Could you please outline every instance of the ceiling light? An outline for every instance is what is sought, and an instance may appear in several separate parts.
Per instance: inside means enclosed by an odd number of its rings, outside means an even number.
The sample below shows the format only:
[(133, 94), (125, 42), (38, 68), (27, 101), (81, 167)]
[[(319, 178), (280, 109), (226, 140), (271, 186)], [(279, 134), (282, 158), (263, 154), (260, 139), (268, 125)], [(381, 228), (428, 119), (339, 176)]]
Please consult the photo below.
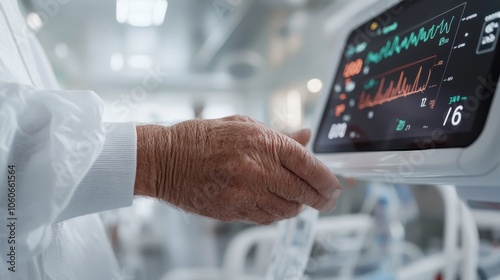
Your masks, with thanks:
[(117, 0), (116, 5), (116, 18), (119, 23), (124, 23), (127, 21), (128, 13), (128, 0)]
[(164, 21), (166, 13), (168, 7), (168, 3), (167, 0), (158, 0), (156, 3), (156, 4), (153, 11), (153, 23), (158, 26), (162, 25)]
[(308, 81), (307, 86), (308, 90), (312, 93), (317, 93), (321, 91), (323, 87), (323, 84), (321, 80), (319, 79), (312, 79)]
[(128, 15), (127, 23), (132, 26), (141, 27), (147, 27), (153, 25), (153, 22), (152, 17), (149, 13), (141, 12), (133, 12)]
[(154, 25), (158, 26), (163, 24), (166, 13), (168, 6), (167, 0), (117, 0), (116, 5), (116, 18), (119, 23), (126, 23), (133, 26), (141, 27), (145, 27), (149, 26)]
[(33, 30), (36, 31), (40, 30), (43, 26), (43, 22), (39, 15), (36, 13), (32, 12), (27, 15), (27, 20), (26, 18), (29, 27)]

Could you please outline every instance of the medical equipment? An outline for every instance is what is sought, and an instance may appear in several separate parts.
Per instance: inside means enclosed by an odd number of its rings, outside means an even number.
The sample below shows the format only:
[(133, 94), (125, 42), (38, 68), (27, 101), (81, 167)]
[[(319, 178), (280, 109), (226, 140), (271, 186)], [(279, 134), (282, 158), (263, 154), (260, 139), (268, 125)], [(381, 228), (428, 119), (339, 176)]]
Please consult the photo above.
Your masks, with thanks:
[(276, 242), (270, 265), (267, 273), (266, 280), (302, 279), (309, 257), (313, 245), (315, 234), (315, 225), (319, 215), (318, 211), (311, 208), (307, 208), (295, 218), (283, 221), (279, 223), (279, 233)]
[(386, 279), (384, 280), (396, 279), (395, 274), (401, 264), (401, 250), (404, 240), (405, 232), (399, 214), (400, 203), (395, 190), (389, 186), (373, 186), (381, 189), (382, 191), (379, 195), (375, 195), (376, 204), (375, 209), (374, 243), (376, 246), (379, 261), (377, 272), (373, 278), (376, 279)]
[[(395, 279), (406, 280), (436, 279), (440, 275), (445, 279), (472, 279), (465, 276), (475, 272), (477, 267), (477, 258), (471, 252), (478, 249), (477, 234), (469, 229), (474, 222), (461, 203), (453, 186), (425, 186), (418, 189), (437, 197), (442, 207), (444, 221), (442, 236), (443, 244), (434, 251), (426, 253), (415, 245), (405, 240), (400, 250), (401, 259), (407, 260), (399, 266)], [(376, 221), (369, 214), (349, 214), (332, 217), (321, 217), (315, 225), (315, 248), (309, 256), (306, 279), (325, 280), (340, 279), (374, 279), (378, 274), (377, 265), (380, 258), (376, 251), (372, 255), (371, 248), (376, 247), (373, 243), (373, 234), (376, 230)], [(267, 265), (271, 260), (271, 243), (278, 238), (283, 236), (275, 225), (271, 227), (256, 227), (243, 231), (232, 240), (226, 251), (222, 269), (192, 268), (182, 268), (171, 271), (160, 279), (165, 280), (264, 280)], [(492, 227), (495, 223), (490, 221), (499, 217), (476, 213), (472, 212), (480, 227)], [(488, 252), (484, 260), (479, 261), (487, 268), (498, 259), (498, 253)], [(300, 277), (289, 279), (302, 279)], [(364, 271), (359, 269), (365, 267)]]
[[(323, 95), (314, 119), (315, 129), (311, 148), (315, 154), (337, 174), (391, 183), (417, 183), (454, 185), (462, 199), (478, 201), (500, 201), (500, 189), (496, 188), (500, 179), (500, 150), (495, 146), (500, 135), (499, 114), (500, 102), (496, 97), (500, 61), (498, 41), (500, 34), (500, 2), (451, 0), (440, 1), (424, 0), (405, 0), (388, 9), (386, 1), (380, 1), (360, 11), (339, 32), (341, 37), (328, 79), (332, 81), (327, 93)], [(461, 262), (469, 264), (462, 272), (464, 279), (474, 279), (477, 265), (478, 238), (475, 222), (464, 203), (457, 202), (452, 211), (459, 211), (462, 220), (462, 235), (470, 237), (462, 250), (468, 253)], [(450, 280), (455, 271), (449, 265), (444, 276)], [(447, 244), (457, 242), (450, 235)], [(383, 200), (379, 202), (382, 207), (388, 202)]]
[(479, 1), (448, 0), (442, 1), (422, 0), (416, 1), (406, 0), (389, 9), (384, 0), (362, 10), (342, 27), (337, 55), (332, 62), (333, 68), (327, 80), (332, 80), (328, 93), (323, 94), (316, 117), (314, 138), (311, 147), (315, 154), (338, 174), (394, 183), (460, 184), (459, 192), (465, 197), (471, 197), (477, 200), (500, 200), (500, 192), (491, 187), (500, 182), (500, 150), (495, 146), (500, 135), (499, 115), (500, 101), (495, 97), (500, 69), (500, 52), (497, 40), (500, 33), (500, 2), (483, 0)]
[[(231, 242), (228, 247), (224, 259), (223, 270), (191, 269), (180, 269), (170, 272), (163, 277), (162, 280), (218, 280), (222, 279), (226, 280), (260, 280), (265, 279), (260, 275), (248, 273), (248, 259), (252, 248), (263, 249), (268, 257), (264, 260), (269, 262), (269, 243), (281, 236), (277, 230), (276, 226), (271, 227), (257, 227), (246, 230), (237, 235)], [(372, 227), (372, 220), (368, 215), (362, 214), (356, 215), (346, 215), (337, 217), (321, 218), (315, 226), (315, 235), (331, 234), (332, 233), (349, 237), (347, 246), (343, 246), (341, 250), (359, 251), (364, 243), (366, 242), (368, 230)], [(344, 266), (341, 272), (344, 275), (349, 275), (351, 267), (356, 264), (358, 258), (358, 254), (352, 254), (344, 260)], [(301, 275), (297, 277), (288, 279), (300, 279)]]

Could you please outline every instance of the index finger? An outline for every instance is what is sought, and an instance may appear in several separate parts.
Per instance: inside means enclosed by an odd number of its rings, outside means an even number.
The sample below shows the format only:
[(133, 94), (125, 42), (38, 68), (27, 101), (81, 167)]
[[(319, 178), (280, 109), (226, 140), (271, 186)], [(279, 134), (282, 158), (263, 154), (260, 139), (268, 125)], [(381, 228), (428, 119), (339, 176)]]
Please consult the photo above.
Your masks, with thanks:
[(321, 162), (316, 158), (304, 147), (288, 138), (284, 140), (282, 145), (278, 149), (278, 155), (282, 165), (291, 172), (299, 177), (311, 186), (320, 194), (328, 198), (339, 194), (336, 191), (341, 189), (340, 183), (336, 176)]

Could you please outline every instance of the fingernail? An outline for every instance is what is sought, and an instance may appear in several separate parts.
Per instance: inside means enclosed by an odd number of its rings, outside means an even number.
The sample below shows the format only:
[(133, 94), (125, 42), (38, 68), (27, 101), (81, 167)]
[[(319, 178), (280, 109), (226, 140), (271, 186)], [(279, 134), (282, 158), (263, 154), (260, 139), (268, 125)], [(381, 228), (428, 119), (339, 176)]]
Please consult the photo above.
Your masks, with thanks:
[(333, 200), (334, 199), (336, 199), (341, 195), (341, 191), (340, 189), (336, 189), (332, 195)]

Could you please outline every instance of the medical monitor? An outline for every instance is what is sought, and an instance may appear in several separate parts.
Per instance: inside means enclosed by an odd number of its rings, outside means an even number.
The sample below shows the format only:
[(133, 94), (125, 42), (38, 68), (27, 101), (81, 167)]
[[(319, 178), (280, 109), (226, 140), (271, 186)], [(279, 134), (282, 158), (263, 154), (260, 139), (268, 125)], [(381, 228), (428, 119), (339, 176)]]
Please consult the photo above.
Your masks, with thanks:
[(500, 107), (497, 96), (497, 83), (500, 73), (500, 48), (498, 41), (500, 34), (500, 0), (405, 0), (390, 8), (381, 1), (353, 16), (353, 22), (346, 23), (340, 32), (342, 40), (331, 63), (333, 67), (328, 79), (332, 82), (323, 94), (316, 117), (314, 138), (311, 148), (315, 154), (337, 173), (349, 176), (376, 178), (386, 181), (397, 182), (468, 184), (478, 181), (470, 178), (484, 178), (480, 184), (490, 185), (497, 182), (500, 187), (500, 176), (494, 175), (500, 162)]

